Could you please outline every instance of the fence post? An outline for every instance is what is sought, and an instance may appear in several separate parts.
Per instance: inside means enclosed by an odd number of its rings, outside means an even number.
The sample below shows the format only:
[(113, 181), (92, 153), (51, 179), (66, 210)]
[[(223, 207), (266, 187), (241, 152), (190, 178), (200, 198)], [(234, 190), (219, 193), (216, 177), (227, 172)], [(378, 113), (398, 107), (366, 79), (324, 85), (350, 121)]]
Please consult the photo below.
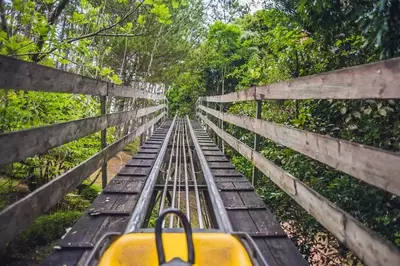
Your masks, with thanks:
[[(262, 100), (257, 100), (256, 103), (256, 117), (257, 119), (261, 119), (262, 105)], [(255, 133), (254, 140), (254, 150), (258, 152), (260, 148), (260, 135)], [(259, 175), (259, 171), (253, 164), (252, 177), (252, 184), (254, 187), (256, 177)]]
[[(220, 140), (219, 147), (223, 154), (224, 152), (225, 154), (224, 149), (224, 141), (221, 137)], [(221, 118), (220, 120), (220, 127), (223, 132), (224, 130), (224, 122)], [(224, 107), (223, 103), (220, 103), (220, 112), (223, 113), (224, 111)]]
[[(107, 161), (105, 161), (101, 168), (102, 176), (102, 186), (103, 190), (106, 186), (107, 184)], [(101, 115), (105, 115), (106, 113), (106, 106), (107, 96), (101, 96), (100, 99)], [(107, 138), (106, 140), (107, 129), (105, 129), (101, 131), (101, 149), (102, 149), (106, 148), (107, 144)]]

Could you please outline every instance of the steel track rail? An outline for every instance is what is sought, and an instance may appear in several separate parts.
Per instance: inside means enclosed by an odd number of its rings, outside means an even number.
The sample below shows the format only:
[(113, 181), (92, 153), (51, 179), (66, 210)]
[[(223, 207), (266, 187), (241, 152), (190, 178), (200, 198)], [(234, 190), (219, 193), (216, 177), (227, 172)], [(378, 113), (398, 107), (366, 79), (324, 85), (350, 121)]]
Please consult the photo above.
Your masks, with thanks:
[(176, 117), (175, 116), (168, 131), (159, 153), (145, 184), (142, 191), (134, 210), (128, 222), (128, 224), (124, 232), (127, 233), (140, 229), (145, 219), (145, 216), (151, 200), (157, 178), (165, 155), (167, 150), (168, 144), (172, 134), (175, 125)]
[(192, 179), (194, 184), (195, 196), (196, 200), (197, 212), (200, 230), (204, 228), (204, 219), (202, 213), (201, 205), (198, 187), (195, 171), (192, 153), (190, 149), (189, 137), (187, 133), (187, 128), (186, 126), (185, 129), (187, 138), (186, 139), (188, 150), (190, 162), (191, 171)]
[(217, 223), (219, 229), (225, 232), (233, 232), (232, 226), (229, 219), (227, 212), (218, 190), (216, 186), (209, 166), (198, 142), (188, 116), (186, 118), (189, 129), (194, 146), (199, 159), (200, 163), (208, 189), (210, 195), (210, 199)]

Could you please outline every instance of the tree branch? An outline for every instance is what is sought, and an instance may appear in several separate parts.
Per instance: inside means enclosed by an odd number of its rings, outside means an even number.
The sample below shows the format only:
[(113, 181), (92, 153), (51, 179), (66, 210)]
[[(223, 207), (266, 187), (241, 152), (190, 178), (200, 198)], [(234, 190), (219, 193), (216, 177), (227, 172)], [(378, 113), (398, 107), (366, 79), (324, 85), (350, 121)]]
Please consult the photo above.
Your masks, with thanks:
[[(67, 43), (71, 43), (79, 40), (96, 36), (107, 36), (106, 34), (100, 35), (103, 32), (107, 30), (111, 29), (125, 21), (128, 17), (138, 10), (140, 6), (145, 2), (141, 1), (135, 8), (128, 12), (118, 21), (108, 26), (91, 33), (83, 35), (73, 38), (69, 38), (65, 40)], [(47, 52), (40, 53), (42, 52), (37, 53), (38, 61), (37, 59), (36, 63), (44, 59), (45, 56), (53, 52), (59, 48), (55, 47), (53, 48)], [(132, 36), (125, 36), (128, 37), (134, 37)], [(66, 1), (70, 1), (68, 0), (63, 0)]]
[(94, 36), (91, 37), (101, 36), (114, 37), (132, 37), (143, 36), (143, 34), (117, 34), (105, 33), (101, 33), (103, 34), (98, 34)]
[(137, 5), (137, 7), (128, 12), (118, 21), (108, 26), (91, 33), (83, 35), (73, 38), (67, 39), (68, 44), (69, 43), (79, 40), (87, 38), (94, 36), (96, 36), (105, 31), (111, 29), (116, 26), (122, 23), (123, 22), (131, 15), (136, 11), (138, 10), (140, 6), (145, 2), (143, 1)]
[[(69, 2), (71, 0), (61, 0), (57, 6), (52, 12), (49, 17), (48, 22), (49, 26), (53, 25), (58, 17)], [(42, 59), (41, 57), (39, 60), (39, 56), (42, 49), (44, 45), (44, 35), (41, 35), (38, 40), (37, 45), (38, 53), (31, 56), (32, 61), (36, 63)], [(48, 33), (49, 32), (47, 32), (46, 37)]]

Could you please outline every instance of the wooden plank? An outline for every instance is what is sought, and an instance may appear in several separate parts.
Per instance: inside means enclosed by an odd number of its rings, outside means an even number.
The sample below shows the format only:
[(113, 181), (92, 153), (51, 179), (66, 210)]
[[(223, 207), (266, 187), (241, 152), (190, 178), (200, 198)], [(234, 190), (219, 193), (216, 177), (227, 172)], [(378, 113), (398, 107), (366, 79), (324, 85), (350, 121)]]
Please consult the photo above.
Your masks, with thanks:
[(215, 178), (216, 177), (243, 177), (243, 175), (238, 172), (234, 169), (221, 169), (223, 170), (217, 169), (212, 169), (211, 171)]
[(74, 74), (48, 67), (1, 55), (0, 56), (0, 88), (7, 89), (14, 89), (35, 91), (56, 92), (83, 94), (102, 96), (114, 96), (127, 97), (144, 98), (152, 100), (160, 100), (165, 99), (165, 95), (159, 95), (143, 91), (138, 89), (139, 84), (135, 84), (133, 88), (132, 87), (115, 85), (111, 83)]
[(261, 198), (254, 192), (249, 192), (245, 191), (247, 192), (239, 192), (239, 194), (242, 200), (245, 205), (256, 205), (265, 206), (265, 204)]
[(218, 190), (229, 189), (234, 189), (235, 187), (233, 182), (225, 182), (223, 183), (221, 182), (216, 184), (218, 189)]
[(208, 162), (208, 164), (210, 168), (213, 172), (213, 169), (235, 169), (235, 168), (232, 163), (228, 162)]
[(400, 195), (400, 179), (397, 177), (399, 172), (400, 158), (398, 154), (371, 147), (310, 132), (287, 127), (282, 125), (262, 120), (248, 117), (225, 114), (215, 110), (200, 105), (200, 109), (216, 117), (234, 125), (247, 129), (260, 135), (292, 149), (343, 172), (353, 176), (363, 181), (397, 195)]
[(251, 183), (247, 181), (248, 182), (238, 182), (234, 183), (235, 187), (235, 188), (240, 189), (248, 189), (253, 188), (254, 190), (254, 188), (251, 184)]
[(44, 153), (50, 149), (83, 137), (107, 128), (107, 116), (100, 116), (98, 117), (84, 119), (63, 123), (46, 126), (14, 132), (2, 134), (0, 136), (0, 166), (17, 161), (20, 161), (28, 157)]
[(145, 144), (141, 146), (141, 148), (152, 149), (160, 149), (161, 145), (159, 144)]
[(221, 198), (225, 206), (235, 205), (236, 206), (244, 205), (242, 200), (238, 192), (220, 192)]
[[(281, 264), (280, 265), (278, 264), (277, 263), (273, 255), (268, 246), (264, 241), (263, 239), (254, 239), (255, 242), (257, 246), (260, 250), (264, 259), (265, 259), (268, 264), (268, 266), (285, 266)], [(296, 265), (298, 264), (294, 264), (292, 265)]]
[(118, 125), (131, 120), (152, 114), (166, 107), (163, 103), (160, 105), (143, 108), (137, 110), (133, 110), (115, 113), (105, 115), (107, 116), (107, 127), (110, 127)]
[(273, 84), (250, 88), (246, 90), (216, 96), (200, 97), (199, 101), (218, 102), (231, 102), (257, 100), (278, 99), (396, 99), (400, 98), (400, 91), (398, 85), (398, 80), (400, 80), (400, 58), (392, 59), (358, 66), (315, 75), (298, 78)]
[(146, 176), (150, 173), (151, 169), (151, 168), (134, 167), (130, 166), (128, 167), (124, 166), (119, 172), (118, 175), (123, 176)]
[(158, 101), (166, 99), (165, 95), (160, 94), (156, 94), (149, 92), (140, 89), (140, 84), (134, 83), (132, 86), (118, 85), (112, 83), (108, 83), (108, 96), (119, 97), (139, 98), (151, 100), (155, 101), (159, 100)]
[(400, 250), (391, 243), (378, 235), (363, 225), (353, 217), (313, 190), (284, 170), (265, 158), (260, 154), (238, 140), (229, 134), (223, 131), (201, 114), (198, 114), (201, 119), (214, 130), (215, 133), (222, 138), (232, 147), (249, 160), (261, 171), (283, 190), (308, 212), (329, 231), (350, 249), (367, 265), (396, 265), (400, 259)]
[(160, 109), (160, 106), (144, 108), (134, 111), (129, 111), (111, 114), (56, 124), (19, 131), (2, 134), (0, 136), (0, 166), (17, 161), (19, 161), (31, 156), (42, 154), (51, 149), (94, 133), (144, 115), (148, 115)]
[(158, 152), (158, 150), (154, 149), (149, 149), (143, 148), (139, 150), (138, 153), (142, 153), (153, 154), (157, 154)]
[(282, 229), (279, 223), (276, 219), (274, 215), (268, 209), (264, 210), (249, 210), (250, 215), (256, 225), (258, 230), (257, 229), (258, 232), (267, 233), (271, 236), (278, 235), (284, 235), (285, 233)]
[(226, 182), (248, 182), (247, 180), (242, 177), (214, 177), (214, 181), (217, 183)]
[(212, 151), (204, 150), (202, 149), (204, 155), (207, 156), (226, 156), (220, 151)]
[(205, 157), (208, 163), (209, 162), (229, 162), (229, 160), (225, 157), (221, 157), (209, 156), (205, 156)]
[(136, 153), (133, 158), (138, 159), (155, 159), (157, 156), (157, 154), (141, 153)]
[(35, 220), (38, 216), (47, 211), (59, 201), (63, 197), (77, 186), (92, 173), (98, 169), (106, 162), (113, 157), (129, 143), (133, 141), (144, 132), (151, 127), (163, 117), (165, 113), (165, 112), (156, 117), (119, 140), (108, 146), (100, 152), (96, 154), (74, 168), (68, 171), (39, 188), (22, 199), (9, 206), (0, 212), (0, 247), (4, 246), (5, 243), (11, 240), (20, 232)]
[(214, 146), (210, 147), (207, 147), (203, 146), (202, 149), (202, 151), (220, 151), (218, 147)]
[(307, 266), (309, 265), (306, 260), (302, 257), (300, 253), (293, 243), (289, 238), (268, 238), (263, 241), (265, 241), (278, 264), (284, 266), (282, 265), (293, 266), (291, 265)]
[(149, 160), (139, 159), (135, 158), (127, 162), (126, 166), (145, 167), (151, 167), (153, 163), (153, 161)]
[(124, 192), (131, 193), (140, 193), (145, 181), (145, 179), (143, 180), (131, 180), (127, 181), (126, 185), (125, 186), (122, 191)]
[(232, 224), (233, 230), (235, 231), (249, 233), (258, 231), (256, 226), (252, 220), (250, 215), (248, 211), (246, 210), (238, 210), (240, 211), (234, 210), (227, 210), (229, 218)]

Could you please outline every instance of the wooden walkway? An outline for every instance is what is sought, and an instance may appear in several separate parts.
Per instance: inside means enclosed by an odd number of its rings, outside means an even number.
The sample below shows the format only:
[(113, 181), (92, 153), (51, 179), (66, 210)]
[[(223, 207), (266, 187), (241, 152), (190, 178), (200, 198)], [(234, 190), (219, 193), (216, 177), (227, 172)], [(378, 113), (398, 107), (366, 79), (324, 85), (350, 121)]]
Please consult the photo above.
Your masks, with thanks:
[(114, 177), (100, 195), (96, 199), (85, 213), (75, 224), (63, 239), (60, 240), (52, 254), (44, 261), (42, 265), (82, 265), (85, 261), (95, 245), (106, 232), (123, 232), (126, 226), (130, 216), (134, 209), (142, 189), (155, 161), (171, 122), (165, 122), (161, 127), (157, 129), (130, 161), (121, 170), (118, 175)]
[[(139, 151), (107, 186), (91, 206), (76, 223), (64, 238), (60, 240), (52, 254), (44, 261), (42, 265), (82, 265), (101, 237), (108, 232), (123, 232), (134, 209), (141, 192), (158, 154), (172, 121), (167, 121), (162, 124), (144, 144)], [(292, 242), (283, 231), (278, 222), (268, 209), (260, 197), (255, 193), (254, 188), (234, 167), (231, 163), (211, 140), (197, 122), (192, 123), (199, 144), (213, 175), (216, 184), (226, 209), (234, 231), (248, 233), (255, 241), (269, 265), (308, 265)]]

